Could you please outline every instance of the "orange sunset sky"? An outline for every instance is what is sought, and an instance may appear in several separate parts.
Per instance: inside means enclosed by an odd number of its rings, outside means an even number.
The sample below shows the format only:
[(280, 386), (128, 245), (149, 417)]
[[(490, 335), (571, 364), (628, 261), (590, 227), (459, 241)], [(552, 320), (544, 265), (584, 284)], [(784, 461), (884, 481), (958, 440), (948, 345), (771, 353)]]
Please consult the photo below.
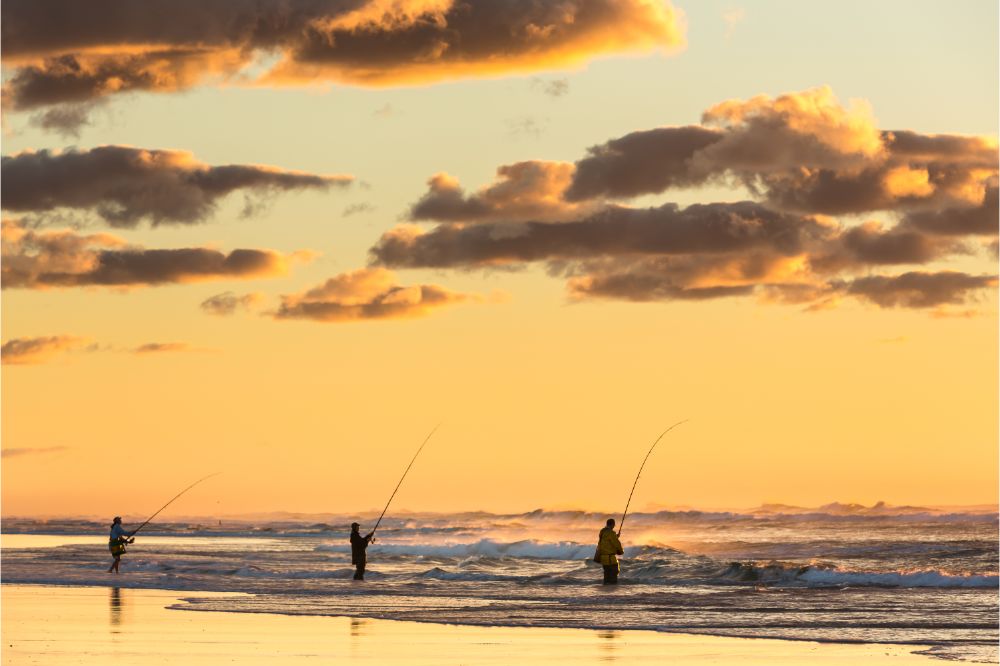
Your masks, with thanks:
[(768, 501), (812, 506), (834, 501), (950, 505), (997, 502), (998, 9), (995, 2), (661, 2), (657, 0), (318, 0), (310, 3), (32, 0), (2, 3), (3, 107), (2, 228), (2, 515), (141, 515), (205, 473), (224, 471), (171, 509), (180, 514), (221, 515), (271, 511), (348, 512), (380, 507), (426, 432), (443, 422), (395, 501), (401, 509), (520, 511), (543, 507), (619, 510), (648, 444), (668, 425), (688, 417), (649, 461), (636, 506), (750, 507)]

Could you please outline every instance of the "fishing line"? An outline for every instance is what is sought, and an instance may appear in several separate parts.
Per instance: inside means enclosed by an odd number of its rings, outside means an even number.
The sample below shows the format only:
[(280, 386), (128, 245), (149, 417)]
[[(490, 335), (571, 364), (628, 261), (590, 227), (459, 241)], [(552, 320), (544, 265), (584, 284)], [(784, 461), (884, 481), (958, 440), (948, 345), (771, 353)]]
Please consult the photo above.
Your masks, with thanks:
[(373, 536), (384, 516), (403, 481), (406, 477), (416, 459), (424, 447), (434, 434), (441, 424), (439, 423), (428, 435), (417, 450), (396, 486), (376, 524), (371, 533)]
[(639, 471), (633, 484), (619, 527), (617, 534), (620, 536), (634, 491), (646, 462), (657, 445), (664, 436), (676, 427), (690, 420), (686, 419), (671, 426), (661, 433), (654, 442), (647, 453), (639, 469)]
[(208, 475), (194, 482), (172, 498), (130, 534), (133, 536), (137, 533), (151, 521), (160, 513), (176, 500), (194, 487), (207, 479), (221, 474), (221, 472), (217, 472)]

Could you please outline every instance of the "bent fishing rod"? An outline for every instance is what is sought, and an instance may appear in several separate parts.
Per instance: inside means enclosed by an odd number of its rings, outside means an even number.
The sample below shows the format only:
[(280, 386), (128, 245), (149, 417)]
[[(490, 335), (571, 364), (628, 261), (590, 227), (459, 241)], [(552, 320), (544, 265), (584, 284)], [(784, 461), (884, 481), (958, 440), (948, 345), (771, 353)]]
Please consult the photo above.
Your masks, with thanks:
[(187, 487), (172, 498), (130, 534), (133, 536), (137, 533), (172, 503), (190, 490), (202, 482), (210, 478), (221, 474), (221, 472), (217, 472), (208, 475), (196, 481)]
[(371, 533), (372, 536), (378, 528), (395, 495), (416, 459), (427, 443), (441, 424), (439, 423), (428, 435), (417, 450), (396, 486)]
[(686, 419), (676, 423), (668, 428), (659, 435), (652, 445), (644, 458), (634, 482), (623, 514), (617, 535), (620, 536), (633, 494), (644, 467), (651, 454), (662, 438), (674, 428), (690, 420)]

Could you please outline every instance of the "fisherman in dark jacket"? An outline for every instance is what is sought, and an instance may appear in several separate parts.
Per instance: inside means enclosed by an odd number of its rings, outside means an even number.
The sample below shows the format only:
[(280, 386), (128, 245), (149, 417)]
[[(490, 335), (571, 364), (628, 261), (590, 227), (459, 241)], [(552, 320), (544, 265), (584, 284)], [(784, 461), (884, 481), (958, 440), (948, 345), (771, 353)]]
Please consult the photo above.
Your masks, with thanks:
[(364, 580), (364, 575), (366, 563), (366, 550), (373, 537), (374, 531), (365, 536), (360, 536), (360, 524), (355, 522), (351, 526), (352, 531), (350, 537), (352, 556), (352, 563), (357, 568), (353, 580)]

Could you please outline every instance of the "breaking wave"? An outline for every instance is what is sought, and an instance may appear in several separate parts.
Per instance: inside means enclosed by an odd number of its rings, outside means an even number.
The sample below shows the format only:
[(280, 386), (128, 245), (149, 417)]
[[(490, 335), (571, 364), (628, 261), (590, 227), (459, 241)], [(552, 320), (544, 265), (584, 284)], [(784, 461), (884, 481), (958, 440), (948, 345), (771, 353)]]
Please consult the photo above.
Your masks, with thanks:
[(719, 578), (744, 583), (771, 585), (798, 585), (812, 587), (869, 587), (932, 588), (997, 588), (1000, 584), (1000, 578), (996, 575), (954, 574), (934, 570), (912, 571), (886, 571), (880, 572), (844, 570), (839, 568), (808, 565), (733, 563), (719, 573)]

